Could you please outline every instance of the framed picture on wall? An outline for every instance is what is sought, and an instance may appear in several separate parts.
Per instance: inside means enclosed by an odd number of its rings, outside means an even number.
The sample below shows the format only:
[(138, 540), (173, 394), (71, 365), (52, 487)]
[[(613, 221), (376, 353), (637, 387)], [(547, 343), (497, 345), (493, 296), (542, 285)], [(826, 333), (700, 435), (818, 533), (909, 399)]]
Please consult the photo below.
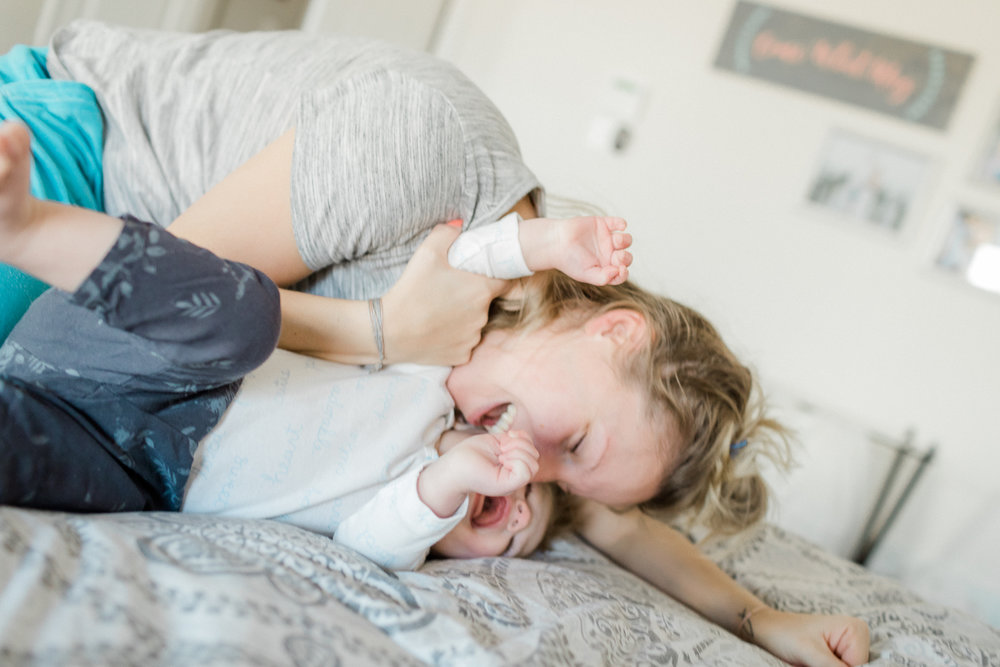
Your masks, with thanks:
[(843, 130), (833, 130), (828, 137), (821, 153), (807, 193), (808, 203), (836, 214), (843, 218), (894, 233), (903, 229), (921, 192), (925, 188), (931, 165), (930, 160), (923, 156)]
[(957, 104), (974, 61), (973, 55), (853, 25), (844, 24), (762, 3), (742, 0), (735, 5), (715, 61), (716, 68), (863, 108), (902, 120), (941, 130), (945, 129)]
[(998, 111), (988, 134), (987, 139), (975, 168), (974, 178), (1000, 189), (1000, 111)]
[(938, 251), (935, 263), (938, 268), (962, 278), (975, 287), (1000, 294), (1000, 213), (989, 212), (959, 205), (952, 214), (947, 233)]

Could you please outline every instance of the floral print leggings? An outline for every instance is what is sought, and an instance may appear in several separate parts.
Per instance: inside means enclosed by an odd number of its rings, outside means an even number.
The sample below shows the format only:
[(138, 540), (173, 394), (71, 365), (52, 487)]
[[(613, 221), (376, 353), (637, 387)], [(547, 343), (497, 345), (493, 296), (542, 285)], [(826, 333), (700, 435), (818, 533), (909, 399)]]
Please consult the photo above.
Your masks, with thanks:
[(222, 259), (151, 224), (125, 217), (125, 225), (113, 249), (73, 295), (52, 288), (35, 302), (0, 349), (0, 504), (73, 511), (179, 510), (197, 443), (213, 428), (233, 398), (243, 376), (262, 363), (273, 351), (281, 325), (278, 289), (265, 275), (243, 264)]

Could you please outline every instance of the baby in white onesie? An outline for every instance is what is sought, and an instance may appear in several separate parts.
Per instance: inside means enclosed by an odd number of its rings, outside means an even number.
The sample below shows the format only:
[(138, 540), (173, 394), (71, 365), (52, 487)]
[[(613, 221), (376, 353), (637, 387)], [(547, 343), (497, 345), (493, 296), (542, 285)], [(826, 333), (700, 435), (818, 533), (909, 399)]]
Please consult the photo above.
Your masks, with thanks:
[[(200, 443), (184, 497), (183, 511), (281, 520), (334, 538), (387, 568), (400, 570), (420, 567), (430, 550), (445, 557), (527, 556), (538, 547), (552, 524), (556, 492), (547, 484), (529, 484), (538, 467), (538, 455), (527, 433), (506, 432), (514, 415), (500, 416), (489, 432), (455, 430), (454, 404), (444, 385), (451, 368), (395, 363), (376, 373), (277, 349), (268, 361), (246, 377), (238, 395), (212, 433)], [(448, 253), (451, 265), (500, 278), (518, 277), (554, 267), (580, 280), (601, 284), (624, 281), (631, 258), (625, 249), (632, 242), (619, 218), (532, 219), (523, 221), (515, 213), (496, 223), (462, 234)]]

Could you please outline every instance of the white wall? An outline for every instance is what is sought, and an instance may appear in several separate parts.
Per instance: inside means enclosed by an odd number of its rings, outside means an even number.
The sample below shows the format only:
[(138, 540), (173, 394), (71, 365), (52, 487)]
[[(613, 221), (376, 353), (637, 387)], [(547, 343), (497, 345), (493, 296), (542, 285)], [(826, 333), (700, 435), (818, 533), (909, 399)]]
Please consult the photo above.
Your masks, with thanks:
[(0, 23), (0, 53), (4, 53), (17, 44), (31, 41), (40, 11), (40, 6), (32, 2), (18, 2), (14, 0), (1, 0), (0, 5), (0, 15), (3, 19)]
[(218, 15), (218, 27), (240, 31), (269, 30), (281, 30), (299, 27), (309, 4), (308, 0), (225, 0)]
[[(950, 205), (958, 201), (1000, 208), (1000, 196), (968, 183), (970, 164), (1000, 108), (1000, 5), (993, 0), (926, 0), (916, 9), (908, 0), (842, 0), (833, 6), (820, 0), (782, 0), (786, 8), (975, 54), (976, 61), (948, 131), (940, 132), (714, 69), (712, 64), (734, 3), (726, 0), (630, 0), (626, 4), (595, 0), (455, 0), (437, 52), (460, 65), (497, 103), (514, 127), (528, 161), (552, 192), (587, 199), (629, 219), (636, 241), (634, 275), (640, 283), (696, 305), (714, 320), (737, 349), (759, 370), (767, 388), (780, 389), (791, 421), (815, 425), (816, 416), (803, 419), (790, 407), (801, 398), (821, 406), (827, 422), (852, 424), (851, 428), (820, 428), (804, 458), (824, 467), (808, 474), (825, 485), (783, 496), (802, 529), (823, 542), (843, 511), (861, 512), (879, 480), (870, 467), (866, 428), (899, 437), (912, 426), (920, 443), (937, 442), (939, 455), (872, 563), (873, 568), (899, 577), (927, 596), (967, 607), (1000, 626), (1000, 570), (991, 562), (1000, 545), (997, 472), (1000, 467), (1000, 438), (995, 418), (1000, 404), (1000, 297), (977, 292), (934, 270), (932, 260)], [(889, 237), (821, 214), (802, 203), (824, 141), (832, 128), (843, 128), (933, 157), (934, 175), (924, 198), (902, 237)], [(592, 150), (586, 138), (614, 77), (622, 75), (646, 83), (649, 102), (630, 149), (620, 155)], [(834, 448), (839, 453), (816, 458), (815, 447)], [(845, 536), (833, 547), (850, 551)]]
[[(930, 261), (944, 228), (942, 216), (956, 200), (1000, 211), (1000, 197), (969, 184), (965, 175), (994, 114), (1000, 113), (1000, 47), (995, 37), (1000, 7), (994, 0), (925, 0), (917, 12), (908, 0), (841, 0), (834, 9), (819, 0), (781, 0), (788, 8), (974, 53), (977, 59), (949, 130), (941, 133), (715, 70), (711, 64), (733, 5), (729, 0), (506, 0), (378, 0), (312, 0), (304, 18), (307, 28), (368, 34), (419, 47), (437, 38), (439, 54), (458, 63), (499, 104), (519, 136), (528, 161), (552, 192), (589, 200), (629, 219), (636, 238), (634, 275), (642, 284), (694, 304), (709, 315), (775, 393), (781, 415), (801, 431), (803, 469), (786, 480), (778, 479), (779, 522), (839, 553), (849, 554), (888, 457), (866, 438), (871, 428), (896, 437), (915, 427), (919, 443), (937, 442), (940, 454), (871, 564), (928, 596), (965, 607), (1000, 627), (1000, 572), (991, 561), (1000, 546), (1000, 488), (994, 480), (1000, 464), (1000, 440), (992, 418), (1000, 399), (1000, 298), (974, 292), (935, 272)], [(830, 128), (845, 128), (934, 157), (935, 175), (908, 234), (890, 239), (818, 214), (801, 203), (819, 152)], [(64, 13), (96, 11), (104, 18), (171, 27), (286, 27), (290, 16), (301, 13), (305, 0), (143, 0), (52, 0), (25, 3), (1, 0), (0, 49), (31, 40), (44, 5)], [(650, 98), (630, 149), (620, 156), (593, 150), (586, 141), (594, 118), (603, 110), (612, 78), (623, 75), (645, 83)], [(800, 410), (802, 400), (820, 406), (818, 410)]]
[(4, 53), (16, 44), (44, 45), (55, 30), (76, 18), (88, 18), (114, 22), (137, 27), (184, 31), (197, 31), (219, 28), (239, 30), (283, 29), (298, 27), (309, 2), (304, 0), (21, 0), (0, 0), (0, 53)]
[[(218, 9), (220, 0), (145, 0), (140, 3), (129, 0), (37, 0), (30, 2), (18, 3), (25, 18), (33, 11), (35, 18), (31, 31), (12, 41), (44, 45), (56, 29), (77, 18), (89, 18), (116, 22), (137, 27), (185, 30), (200, 30), (210, 28)], [(0, 27), (3, 36), (9, 39), (13, 29), (22, 29), (22, 24)]]
[(372, 37), (392, 42), (412, 49), (427, 50), (435, 38), (439, 20), (448, 5), (448, 0), (311, 0), (302, 22), (302, 29), (311, 32), (334, 32), (342, 34)]

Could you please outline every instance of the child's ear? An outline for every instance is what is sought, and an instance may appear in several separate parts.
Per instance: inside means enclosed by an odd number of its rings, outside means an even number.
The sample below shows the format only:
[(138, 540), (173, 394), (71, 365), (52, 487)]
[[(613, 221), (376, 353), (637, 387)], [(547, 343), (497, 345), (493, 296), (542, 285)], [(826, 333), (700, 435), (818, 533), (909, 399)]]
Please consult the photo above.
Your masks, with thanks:
[(639, 348), (648, 337), (648, 329), (646, 321), (642, 314), (630, 309), (620, 308), (593, 317), (584, 324), (584, 330), (587, 335), (598, 336), (610, 340), (620, 348), (629, 351)]

